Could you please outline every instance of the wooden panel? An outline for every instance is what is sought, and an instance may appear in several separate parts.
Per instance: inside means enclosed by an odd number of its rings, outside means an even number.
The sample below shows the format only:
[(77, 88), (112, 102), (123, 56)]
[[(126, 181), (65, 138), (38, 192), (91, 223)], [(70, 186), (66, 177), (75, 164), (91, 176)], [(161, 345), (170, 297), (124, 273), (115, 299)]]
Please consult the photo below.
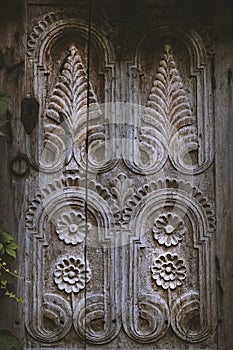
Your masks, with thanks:
[[(24, 193), (25, 207), (19, 221), (19, 238), (25, 237), (25, 244), (19, 248), (23, 257), (20, 263), (21, 274), (25, 277), (25, 285), (20, 287), (25, 293), (24, 327), (20, 324), (26, 349), (114, 349), (118, 348), (131, 349), (215, 349), (224, 348), (230, 325), (226, 327), (228, 315), (222, 326), (217, 323), (228, 312), (223, 304), (230, 305), (230, 293), (224, 293), (224, 288), (228, 286), (227, 273), (223, 271), (225, 256), (229, 256), (226, 240), (221, 241), (220, 231), (228, 232), (224, 220), (219, 220), (215, 237), (216, 205), (218, 218), (224, 216), (225, 210), (221, 205), (228, 198), (222, 180), (230, 173), (230, 169), (223, 171), (220, 165), (228, 164), (228, 158), (220, 141), (224, 133), (219, 121), (223, 115), (223, 125), (230, 126), (231, 90), (231, 64), (228, 40), (219, 45), (207, 25), (198, 25), (182, 19), (182, 11), (172, 5), (148, 2), (144, 5), (129, 3), (123, 15), (124, 3), (93, 7), (91, 15), (85, 2), (74, 8), (72, 2), (65, 4), (59, 1), (33, 2), (27, 4), (27, 49), (25, 61), (25, 83), (17, 98), (22, 109), (13, 128), (15, 150), (12, 154), (11, 187)], [(28, 123), (26, 101), (33, 101), (33, 106), (39, 106), (38, 114), (33, 116), (33, 123)], [(12, 211), (19, 213), (21, 200), (19, 195)], [(217, 141), (217, 162), (215, 164), (214, 133)], [(225, 58), (224, 66), (218, 69), (221, 53)], [(222, 76), (225, 80), (220, 87)]]

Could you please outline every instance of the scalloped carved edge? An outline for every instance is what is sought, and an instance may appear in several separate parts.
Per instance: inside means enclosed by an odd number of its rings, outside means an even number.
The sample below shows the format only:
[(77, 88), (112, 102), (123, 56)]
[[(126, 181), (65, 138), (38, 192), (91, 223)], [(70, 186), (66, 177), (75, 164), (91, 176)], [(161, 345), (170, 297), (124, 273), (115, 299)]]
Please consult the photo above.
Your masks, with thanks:
[[(35, 229), (33, 221), (34, 221), (35, 214), (38, 208), (43, 202), (43, 200), (53, 193), (59, 190), (64, 189), (64, 190), (70, 187), (76, 187), (80, 188), (81, 187), (85, 188), (86, 181), (85, 178), (81, 178), (76, 175), (68, 174), (67, 178), (63, 177), (54, 181), (53, 183), (49, 183), (46, 187), (37, 192), (28, 209), (26, 213), (25, 219), (26, 223), (26, 228), (31, 229), (31, 230)], [(117, 207), (116, 201), (110, 191), (99, 183), (93, 180), (88, 183), (88, 190), (96, 193), (109, 205), (110, 211), (115, 212), (119, 210), (118, 205)]]
[[(66, 299), (59, 294), (51, 293), (45, 293), (37, 299), (41, 299), (41, 308), (36, 308), (32, 307), (30, 314), (26, 313), (26, 326), (27, 330), (31, 336), (39, 341), (50, 343), (56, 342), (64, 338), (69, 331), (72, 326), (72, 311), (70, 305)], [(48, 329), (42, 324), (38, 322), (39, 312), (41, 312), (43, 316), (42, 318), (43, 320), (47, 318), (54, 323), (54, 327), (52, 331)]]
[[(53, 30), (59, 21), (69, 24), (69, 22), (74, 20), (77, 25), (81, 25), (82, 29), (88, 32), (88, 19), (89, 17), (88, 10), (84, 8), (68, 8), (49, 12), (40, 19), (38, 20), (37, 24), (33, 27), (31, 32), (28, 37), (27, 46), (27, 57), (31, 59), (33, 58), (37, 59), (37, 57), (34, 57), (36, 50), (39, 45), (40, 41), (43, 40), (50, 31)], [(102, 38), (104, 42), (105, 50), (105, 54), (108, 52), (113, 57), (112, 45), (105, 39), (113, 32), (112, 26), (109, 21), (104, 15), (104, 14), (96, 10), (92, 14), (92, 33), (94, 28), (94, 27), (98, 25), (98, 31), (96, 28), (94, 35), (98, 36), (98, 40), (100, 40), (100, 31), (102, 34)]]
[(177, 335), (177, 336), (186, 341), (193, 343), (197, 343), (206, 339), (211, 335), (211, 328), (207, 326), (211, 323), (211, 317), (207, 317), (207, 325), (200, 325), (200, 329), (192, 332), (188, 328), (188, 321), (191, 321), (192, 317), (201, 315), (199, 296), (198, 292), (190, 291), (186, 293), (178, 297), (178, 298), (173, 305), (171, 309), (171, 326), (173, 330)]
[[(120, 321), (115, 309), (113, 308), (111, 303), (111, 299), (105, 300), (106, 296), (99, 294), (93, 294), (91, 295), (87, 295), (86, 300), (82, 299), (79, 303), (77, 307), (74, 312), (73, 318), (73, 322), (74, 328), (76, 332), (82, 339), (86, 340), (91, 343), (96, 344), (104, 344), (111, 341), (119, 334), (121, 326)], [(92, 323), (96, 320), (101, 320), (107, 324), (103, 331), (100, 331), (96, 334), (92, 327)], [(107, 312), (105, 308), (106, 304), (110, 306)], [(112, 322), (113, 319), (116, 322)]]
[(87, 10), (83, 9), (82, 10), (78, 9), (71, 8), (69, 9), (60, 10), (53, 12), (51, 12), (45, 15), (38, 23), (33, 29), (30, 35), (29, 36), (27, 44), (27, 53), (28, 57), (33, 57), (33, 53), (38, 41), (43, 33), (46, 32), (49, 27), (54, 24), (59, 20), (70, 18), (78, 18), (80, 22), (83, 18), (85, 13), (87, 19), (88, 18), (88, 14)]
[(38, 208), (41, 204), (42, 203), (44, 198), (45, 198), (52, 193), (63, 188), (65, 183), (64, 184), (65, 179), (61, 179), (59, 180), (55, 180), (53, 184), (51, 183), (49, 184), (44, 188), (40, 191), (37, 192), (33, 200), (32, 200), (28, 210), (27, 210), (25, 219), (26, 221), (26, 228), (33, 229), (33, 220), (36, 212)]
[(196, 200), (199, 204), (204, 210), (206, 214), (208, 225), (209, 232), (213, 232), (215, 229), (215, 217), (214, 210), (209, 202), (208, 198), (204, 196), (204, 194), (196, 187), (194, 187), (189, 183), (183, 180), (177, 180), (170, 178), (161, 179), (156, 182), (154, 181), (148, 184), (141, 186), (127, 202), (127, 204), (124, 210), (124, 217), (129, 221), (131, 214), (135, 208), (148, 194), (160, 189), (173, 189), (177, 191), (183, 191), (189, 194), (190, 198)]

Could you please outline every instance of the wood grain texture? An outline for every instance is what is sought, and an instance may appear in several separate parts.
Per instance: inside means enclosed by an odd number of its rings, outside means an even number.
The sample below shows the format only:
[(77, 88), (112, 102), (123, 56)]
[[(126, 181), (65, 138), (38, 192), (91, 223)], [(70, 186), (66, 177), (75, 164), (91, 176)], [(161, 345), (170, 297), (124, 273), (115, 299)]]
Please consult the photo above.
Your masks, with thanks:
[[(19, 305), (0, 299), (1, 310), (0, 327), (14, 330), (25, 343), (25, 349), (121, 349), (206, 349), (233, 350), (233, 301), (232, 297), (233, 277), (232, 237), (233, 223), (232, 209), (233, 205), (233, 85), (232, 6), (228, 1), (212, 2), (189, 1), (180, 5), (156, 0), (124, 4), (103, 0), (92, 5), (102, 8), (100, 12), (95, 11), (92, 30), (89, 101), (94, 111), (89, 130), (86, 122), (87, 100), (87, 1), (80, 3), (81, 10), (72, 11), (75, 1), (45, 0), (34, 0), (20, 6), (21, 12), (17, 16), (10, 3), (4, 12), (1, 4), (0, 49), (6, 59), (0, 70), (0, 89), (8, 91), (12, 97), (9, 109), (11, 121), (11, 134), (0, 140), (1, 157), (0, 202), (1, 216), (19, 244), (17, 265), (23, 278), (18, 283), (18, 292), (26, 295), (25, 305)], [(66, 144), (66, 138), (72, 141), (73, 150), (66, 159), (61, 156), (58, 168), (44, 172), (35, 165), (47, 131), (46, 124), (61, 150), (59, 138)], [(182, 136), (184, 151), (195, 151), (189, 156), (193, 164), (201, 165), (198, 170), (186, 174), (168, 157), (162, 157), (162, 148), (169, 149), (178, 130)], [(40, 103), (40, 120), (30, 136), (26, 134), (20, 119), (21, 100), (34, 96)], [(28, 158), (31, 165), (28, 177), (19, 178), (10, 172), (8, 165), (11, 159), (21, 154)], [(38, 33), (28, 55), (26, 42), (30, 44), (38, 24), (47, 14), (60, 13), (59, 27), (47, 17), (46, 44), (43, 49), (43, 30)], [(91, 166), (86, 173), (85, 146), (89, 147)], [(68, 131), (55, 132), (66, 119)], [(160, 133), (162, 146), (154, 141)], [(121, 109), (121, 103), (128, 103), (127, 108)], [(73, 143), (70, 133), (78, 136)], [(138, 114), (135, 104), (141, 105)], [(90, 143), (84, 143), (88, 134)], [(49, 37), (50, 27), (54, 37)], [(195, 56), (195, 50), (202, 54)], [(214, 133), (214, 143), (210, 136)]]

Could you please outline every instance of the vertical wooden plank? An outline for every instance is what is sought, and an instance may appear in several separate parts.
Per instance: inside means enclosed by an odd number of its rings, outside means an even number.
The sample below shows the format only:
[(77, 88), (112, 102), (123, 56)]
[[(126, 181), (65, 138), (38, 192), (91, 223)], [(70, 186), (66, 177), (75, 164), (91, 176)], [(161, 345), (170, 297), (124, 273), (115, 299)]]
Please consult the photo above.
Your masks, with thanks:
[[(230, 15), (224, 15), (232, 9), (225, 0), (225, 7), (216, 2), (214, 6), (210, 1), (204, 5), (205, 11), (195, 3), (190, 1), (191, 7), (186, 6), (184, 11), (186, 23), (189, 15), (189, 11), (193, 11), (196, 23), (205, 23), (206, 27), (216, 20), (214, 32), (215, 33), (214, 42), (215, 58), (212, 62), (212, 82), (208, 81), (207, 91), (214, 96), (213, 108), (215, 119), (216, 202), (217, 218), (217, 248), (215, 260), (218, 301), (218, 349), (231, 350), (233, 346), (233, 305), (232, 293), (233, 263), (233, 241), (232, 237), (233, 227), (233, 218), (232, 213), (233, 201), (232, 197), (233, 189), (233, 95), (233, 49), (232, 42), (233, 34)], [(147, 304), (140, 300), (143, 316), (151, 314), (150, 308), (153, 304), (154, 289), (158, 295), (162, 287), (155, 283), (148, 274), (148, 258), (154, 254), (154, 247), (156, 243), (158, 256), (164, 247), (164, 243), (158, 238), (158, 230), (164, 217), (153, 212), (156, 202), (147, 208), (154, 216), (152, 221), (152, 214), (147, 222), (143, 222), (143, 216), (139, 211), (135, 211), (138, 224), (142, 232), (147, 226), (146, 244), (139, 247), (137, 240), (141, 237), (137, 227), (133, 233), (135, 242), (129, 247), (118, 247), (110, 252), (104, 251), (100, 253), (95, 251), (96, 247), (88, 247), (88, 254), (93, 266), (93, 275), (96, 277), (100, 271), (107, 277), (103, 285), (99, 282), (92, 288), (105, 293), (116, 291), (117, 301), (121, 298), (123, 316), (118, 309), (114, 315), (114, 304), (108, 310), (112, 325), (109, 329), (110, 335), (104, 333), (102, 321), (95, 323), (89, 335), (89, 341), (96, 345), (85, 345), (85, 333), (80, 332), (84, 342), (80, 341), (79, 346), (87, 346), (91, 348), (108, 348), (107, 341), (114, 340), (111, 344), (112, 348), (122, 346), (129, 349), (135, 345), (139, 350), (141, 346), (151, 349), (157, 346), (157, 337), (163, 336), (167, 330), (167, 325), (160, 323), (160, 333), (156, 336), (156, 332), (146, 333), (148, 325), (146, 320), (139, 317), (138, 323), (142, 330), (142, 334), (134, 329), (137, 315), (137, 306), (129, 304), (130, 299), (123, 295), (128, 288), (129, 297), (136, 299), (135, 286), (138, 281), (143, 294), (145, 285), (150, 296), (147, 295)], [(19, 178), (9, 173), (8, 166), (9, 161), (19, 153), (24, 154), (28, 152), (36, 151), (37, 137), (42, 135), (35, 133), (26, 148), (25, 141), (25, 133), (20, 118), (20, 108), (22, 99), (26, 97), (33, 85), (28, 84), (29, 88), (25, 92), (25, 83), (24, 60), (26, 52), (26, 23), (31, 30), (44, 14), (55, 9), (70, 5), (74, 6), (74, 1), (63, 2), (58, 0), (44, 0), (42, 5), (39, 0), (34, 0), (29, 13), (30, 17), (26, 20), (23, 2), (20, 7), (21, 12), (16, 11), (17, 7), (10, 6), (7, 11), (0, 11), (6, 15), (1, 17), (0, 48), (7, 58), (6, 63), (0, 70), (0, 88), (6, 90), (12, 95), (12, 99), (9, 110), (11, 114), (12, 140), (8, 134), (8, 141), (1, 140), (1, 177), (2, 175), (0, 209), (10, 231), (16, 232), (15, 227), (23, 227), (21, 223), (24, 214), (29, 203), (24, 203), (25, 198), (32, 202), (38, 183), (37, 171), (32, 170), (30, 182), (30, 194), (26, 190), (27, 178)], [(116, 62), (111, 58), (106, 66), (102, 65), (104, 55), (99, 55), (98, 46), (92, 57), (90, 77), (99, 102), (113, 101), (124, 103), (131, 98), (133, 102), (142, 99), (146, 104), (153, 81), (152, 76), (158, 67), (162, 68), (164, 62), (160, 62), (160, 52), (163, 39), (160, 32), (158, 42), (148, 40), (148, 52), (142, 60), (140, 67), (144, 67), (141, 72), (134, 62), (128, 63), (133, 50), (132, 48), (143, 32), (144, 28), (139, 28), (131, 38), (123, 28), (130, 29), (131, 13), (137, 14), (137, 9), (141, 8), (137, 2), (134, 9), (131, 2), (126, 6), (127, 10), (122, 14), (125, 7), (122, 1), (119, 6), (115, 4), (113, 10), (109, 4), (107, 13), (114, 13), (115, 21), (113, 27), (108, 23), (109, 37), (117, 55)], [(109, 154), (113, 154), (115, 150), (110, 140), (114, 137), (115, 127), (118, 131), (116, 144), (123, 148), (126, 164), (122, 161), (113, 169), (114, 163), (111, 163), (107, 174), (97, 173), (95, 180), (102, 182), (95, 187), (96, 194), (103, 191), (107, 197), (97, 196), (99, 203), (95, 208), (93, 203), (93, 213), (98, 206), (103, 205), (103, 212), (108, 213), (108, 207), (114, 200), (120, 208), (119, 212), (115, 212), (112, 219), (116, 225), (120, 224), (127, 225), (127, 212), (120, 213), (120, 209), (128, 209), (132, 211), (132, 207), (121, 208), (122, 202), (125, 206), (127, 197), (131, 198), (131, 204), (137, 206), (139, 196), (152, 197), (149, 187), (142, 188), (141, 185), (148, 185), (146, 177), (133, 174), (135, 169), (132, 165), (130, 172), (127, 162), (131, 156), (130, 152), (125, 152), (130, 142), (133, 134), (137, 140), (135, 129), (133, 132), (131, 123), (135, 125), (135, 119), (131, 116), (130, 124), (127, 116), (117, 115), (112, 124), (107, 125)], [(50, 70), (41, 72), (38, 63), (39, 81), (35, 76), (36, 97), (42, 96), (40, 103), (48, 102), (57, 80), (64, 68), (62, 60), (77, 58), (73, 47), (68, 47), (76, 37), (73, 30), (72, 23), (67, 20), (70, 26), (65, 37), (57, 44), (51, 45), (51, 50), (46, 57)], [(82, 213), (75, 214), (76, 196), (81, 196), (80, 207), (83, 206), (84, 192), (74, 190), (74, 181), (71, 175), (68, 180), (72, 186), (64, 185), (65, 189), (70, 191), (73, 200), (69, 215), (59, 212), (53, 237), (59, 236), (60, 241), (64, 241), (63, 233), (58, 228), (64, 224), (61, 219), (68, 221), (73, 218), (83, 221)], [(94, 300), (88, 299), (87, 304), (81, 306), (74, 313), (75, 324), (71, 334), (71, 338), (62, 339), (61, 346), (69, 348), (74, 346), (77, 338), (75, 331), (79, 332), (80, 323), (85, 322), (79, 316), (80, 309), (84, 315), (88, 305), (92, 317), (91, 302), (97, 309), (97, 305), (105, 306), (109, 303), (100, 295), (95, 295)], [(4, 307), (6, 317), (1, 320), (1, 327), (15, 328), (20, 336), (23, 331), (23, 308), (14, 308), (14, 304), (8, 302)], [(184, 87), (188, 97), (192, 99), (192, 84), (189, 85), (189, 72), (185, 48), (174, 39), (174, 61), (181, 69), (181, 77), (185, 76)], [(186, 341), (173, 320), (173, 327), (180, 338), (175, 338), (169, 329), (168, 338), (162, 338), (158, 346), (167, 346), (171, 348), (184, 347), (182, 348), (198, 349), (199, 343), (191, 344)], [(175, 6), (166, 2), (166, 7), (162, 6), (155, 16), (156, 20), (163, 24), (168, 20), (176, 26), (183, 25), (181, 9), (176, 10), (180, 16), (178, 20), (174, 20)], [(201, 175), (199, 180), (194, 180), (195, 184), (205, 189), (208, 195), (214, 199), (214, 189), (212, 184), (213, 166), (206, 171), (206, 176)], [(64, 288), (58, 277), (53, 280), (46, 277), (45, 287), (57, 292), (56, 287)], [(86, 64), (86, 38), (81, 37), (76, 43), (81, 46), (82, 58)], [(20, 260), (24, 253), (24, 232), (20, 229), (18, 238), (20, 245), (19, 251)], [(161, 1), (144, 1), (148, 6), (147, 11), (154, 9)], [(161, 295), (165, 295), (169, 285), (175, 289), (177, 285), (167, 283), (163, 281)], [(168, 318), (170, 317), (166, 303), (160, 303), (161, 312)], [(175, 255), (164, 254), (160, 256), (159, 264), (165, 259), (175, 259)], [(173, 314), (180, 308), (175, 302), (175, 296), (168, 301), (173, 304)], [(56, 115), (48, 103), (47, 110), (44, 105), (41, 111), (46, 110), (47, 114)], [(47, 294), (44, 300), (54, 306), (53, 296)], [(109, 290), (108, 285), (113, 272), (119, 275), (112, 278), (114, 281)], [(53, 264), (60, 248), (59, 246), (51, 259)], [(109, 261), (116, 263), (114, 272), (109, 266)], [(176, 191), (171, 190), (169, 194), (171, 203)], [(68, 309), (68, 317), (70, 317), (70, 311), (68, 303), (64, 303), (63, 307)], [(175, 173), (170, 166), (166, 170), (170, 175)], [(119, 327), (123, 318), (125, 333)], [(114, 339), (114, 328), (119, 334), (119, 338)], [(120, 272), (123, 277), (122, 289), (118, 288), (121, 281)], [(102, 1), (103, 13), (106, 9), (106, 2)], [(169, 205), (167, 218), (172, 218)], [(198, 289), (198, 282), (191, 281), (196, 289)], [(191, 261), (191, 252), (186, 252), (189, 260)], [(186, 220), (187, 227), (191, 230), (187, 217)], [(54, 190), (54, 198), (60, 187)], [(53, 16), (48, 19), (48, 24), (53, 20)], [(119, 104), (116, 108), (117, 114), (120, 110)], [(171, 189), (174, 184), (167, 182)], [(193, 107), (197, 103), (193, 97)], [(48, 238), (52, 248), (52, 238)], [(185, 303), (185, 298), (180, 298), (180, 301)], [(96, 126), (93, 121), (93, 134)], [(90, 215), (93, 224), (96, 220)], [(194, 267), (196, 258), (194, 254), (193, 265)], [(147, 173), (149, 180), (154, 179)], [(151, 230), (152, 225), (154, 232), (153, 238)], [(62, 259), (62, 263), (66, 264), (67, 260)], [(101, 19), (96, 25), (102, 25)], [(49, 329), (50, 325), (49, 320), (46, 325)], [(125, 134), (130, 139), (125, 141)], [(152, 272), (157, 270), (155, 264)], [(151, 48), (153, 43), (155, 54)], [(167, 56), (171, 52), (167, 48)], [(106, 222), (110, 218), (107, 213)], [(76, 243), (68, 241), (68, 245)], [(25, 257), (25, 265), (29, 261)], [(128, 315), (124, 312), (128, 307)], [(156, 84), (161, 82), (158, 77)], [(165, 39), (170, 39), (169, 33)], [(120, 150), (118, 156), (123, 156)], [(92, 191), (93, 182), (89, 188)], [(73, 224), (72, 230), (77, 230)], [(142, 266), (138, 261), (144, 261)], [(38, 273), (35, 268), (34, 276)], [(207, 12), (211, 16), (206, 18)], [(103, 310), (96, 310), (101, 314)], [(38, 346), (42, 346), (39, 339)], [(48, 71), (51, 75), (48, 80)], [(70, 167), (65, 170), (74, 170)], [(196, 327), (194, 318), (193, 327)], [(85, 75), (84, 68), (81, 73)], [(139, 274), (135, 269), (137, 265)], [(132, 305), (133, 312), (129, 310)], [(131, 86), (133, 91), (128, 91)], [(52, 196), (52, 191), (47, 194)], [(167, 242), (167, 247), (172, 244)], [(66, 250), (71, 250), (71, 245)], [(192, 264), (187, 264), (188, 269)], [(197, 294), (190, 295), (194, 298)], [(203, 346), (208, 346), (207, 341)], [(63, 24), (67, 24), (65, 18)], [(145, 28), (148, 22), (144, 22)], [(64, 110), (68, 107), (64, 104)], [(30, 349), (30, 341), (27, 348)], [(150, 98), (156, 99), (155, 95)], [(48, 262), (50, 257), (47, 253)], [(146, 210), (144, 216), (148, 215)], [(57, 345), (52, 344), (51, 348)], [(121, 24), (119, 20), (124, 20)], [(29, 79), (33, 77), (33, 72)], [(161, 105), (165, 102), (161, 100)], [(171, 229), (170, 225), (167, 229)]]
[(233, 194), (233, 98), (233, 83), (232, 79), (233, 65), (233, 49), (232, 42), (233, 32), (230, 34), (226, 29), (230, 22), (226, 22), (225, 30), (219, 31), (216, 43), (216, 63), (215, 67), (216, 85), (215, 111), (216, 119), (216, 124), (215, 128), (216, 132), (215, 142), (216, 148), (216, 194), (217, 216), (217, 253), (216, 257), (218, 297), (219, 309), (218, 331), (219, 337), (219, 349), (233, 349), (233, 296), (232, 292), (233, 282), (233, 241), (232, 237), (233, 227), (233, 219), (232, 215), (233, 201), (232, 192)]
[[(21, 101), (24, 94), (24, 75), (25, 71), (24, 68), (26, 48), (26, 32), (25, 28), (26, 22), (25, 1), (15, 1), (11, 0), (6, 2), (1, 2), (0, 7), (0, 49), (3, 60), (0, 71), (0, 90), (8, 93), (11, 98), (8, 111), (9, 123), (5, 128), (6, 136), (0, 139), (0, 151), (1, 182), (0, 195), (1, 199), (0, 206), (0, 219), (3, 220), (6, 228), (13, 236), (15, 240), (19, 245), (17, 253), (17, 263), (21, 262), (23, 257), (22, 253), (24, 237), (18, 232), (18, 228), (22, 219), (22, 214), (25, 209), (24, 202), (25, 178), (17, 178), (13, 176), (9, 170), (9, 164), (12, 158), (19, 153), (25, 153), (24, 145), (22, 141), (22, 131), (20, 117), (20, 112)], [(23, 306), (8, 298), (1, 298), (0, 303), (1, 312), (0, 325), (0, 329), (8, 329), (23, 339), (23, 335), (24, 323), (22, 313)], [(23, 276), (19, 281), (19, 285), (23, 286)]]

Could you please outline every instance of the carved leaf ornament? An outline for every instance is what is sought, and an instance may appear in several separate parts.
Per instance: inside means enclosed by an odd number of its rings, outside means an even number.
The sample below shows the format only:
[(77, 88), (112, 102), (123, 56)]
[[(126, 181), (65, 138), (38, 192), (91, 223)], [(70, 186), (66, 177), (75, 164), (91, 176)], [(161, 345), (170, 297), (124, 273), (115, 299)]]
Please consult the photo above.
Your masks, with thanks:
[(177, 157), (180, 163), (192, 168), (192, 164), (185, 164), (185, 157), (192, 151), (196, 151), (198, 146), (197, 139), (197, 133), (195, 117), (193, 115), (185, 92), (184, 87), (173, 57), (170, 45), (164, 45), (164, 53), (160, 62), (159, 66), (147, 105), (145, 109), (145, 113), (142, 118), (143, 122), (150, 127), (142, 127), (141, 145), (147, 149), (157, 146), (158, 141), (161, 148), (165, 154), (162, 156), (161, 161), (165, 162), (167, 153), (176, 168), (177, 164)]
[(84, 66), (80, 55), (76, 47), (72, 46), (70, 49), (65, 61), (64, 66), (53, 91), (52, 96), (47, 111), (47, 116), (59, 123), (66, 123), (68, 130), (73, 135), (80, 124), (81, 125), (86, 122), (87, 114), (87, 92), (89, 89), (89, 109), (88, 113), (94, 115), (94, 117), (98, 117), (101, 113), (97, 100), (92, 87), (88, 81), (85, 67)]
[[(49, 103), (45, 113), (47, 118), (44, 119), (44, 125), (45, 131), (43, 156), (40, 166), (40, 170), (48, 172), (53, 172), (60, 169), (69, 163), (73, 157), (78, 165), (82, 164), (85, 169), (85, 153), (82, 157), (83, 150), (85, 151), (85, 144), (87, 121), (98, 119), (101, 115), (101, 110), (91, 84), (87, 76), (86, 69), (83, 64), (82, 59), (76, 47), (71, 46), (65, 59), (61, 71), (58, 76), (57, 81), (50, 97)], [(97, 147), (99, 140), (100, 144), (104, 138), (104, 126), (100, 125), (89, 126), (89, 148), (92, 143)], [(51, 161), (48, 154), (54, 154)]]
[[(209, 315), (215, 300), (211, 293), (213, 272), (212, 265), (214, 218), (212, 206), (199, 190), (186, 181), (176, 180), (181, 171), (191, 174), (195, 165), (189, 154), (198, 150), (197, 121), (193, 113), (170, 46), (165, 44), (164, 50), (147, 104), (140, 118), (140, 128), (125, 128), (124, 122), (122, 127), (109, 127), (109, 138), (117, 138), (117, 131), (127, 129), (130, 135), (127, 142), (117, 141), (118, 150), (113, 149), (109, 154), (118, 155), (123, 161), (117, 172), (103, 175), (104, 185), (91, 178), (83, 184), (80, 175), (81, 169), (87, 170), (86, 158), (98, 175), (112, 169), (117, 162), (108, 159), (109, 169), (95, 158), (107, 138), (106, 121), (101, 124), (100, 119), (103, 115), (82, 60), (82, 54), (73, 44), (67, 53), (49, 98), (43, 118), (44, 144), (45, 153), (39, 169), (55, 174), (74, 162), (78, 165), (74, 170), (65, 172), (61, 179), (54, 180), (37, 193), (28, 210), (26, 217), (27, 238), (26, 251), (30, 261), (26, 265), (26, 301), (26, 328), (32, 339), (38, 344), (57, 346), (59, 341), (65, 342), (72, 327), (79, 340), (100, 346), (111, 342), (123, 331), (132, 342), (156, 346), (156, 342), (176, 335), (176, 345), (179, 338), (187, 342), (195, 343), (207, 340), (215, 326), (215, 319)], [(146, 179), (144, 175), (153, 174), (162, 169), (169, 158), (176, 176), (172, 178)], [(140, 160), (140, 152), (148, 154), (148, 164)], [(195, 329), (189, 326), (195, 317), (200, 320)], [(196, 280), (193, 284), (188, 280), (194, 270)], [(88, 246), (86, 238), (90, 236), (92, 245)], [(56, 256), (47, 254), (55, 248)], [(44, 276), (50, 272), (48, 285)], [(143, 173), (141, 181), (134, 176)], [(34, 44), (31, 37), (29, 52)], [(130, 151), (125, 149), (128, 141)], [(144, 242), (149, 242), (149, 248), (145, 246)], [(86, 141), (88, 135), (88, 152)], [(39, 35), (44, 28), (40, 27)], [(185, 246), (188, 241), (191, 247)], [(187, 264), (193, 259), (193, 264)]]
[[(192, 112), (178, 71), (169, 45), (165, 45), (163, 54), (142, 120), (141, 134), (139, 140), (140, 149), (148, 153), (151, 164), (149, 168), (142, 164), (132, 167), (135, 171), (156, 172), (161, 168), (169, 156), (175, 168), (179, 170), (185, 169), (189, 172), (196, 167), (190, 155), (198, 149), (196, 120)], [(79, 166), (86, 162), (83, 152), (85, 147), (86, 127), (87, 120), (96, 120), (96, 125), (89, 127), (89, 151), (92, 143), (97, 152), (105, 138), (105, 127), (99, 123), (98, 119), (102, 113), (92, 86), (88, 80), (85, 68), (77, 48), (72, 46), (68, 53), (52, 94), (45, 115), (56, 124), (52, 126), (50, 122), (45, 122), (47, 148), (52, 147), (52, 153), (57, 153), (57, 163), (61, 164), (59, 149), (66, 149), (66, 165), (74, 155)], [(123, 158), (131, 168), (133, 159), (129, 159), (128, 153), (123, 148), (120, 152)], [(93, 165), (99, 163), (93, 160)], [(114, 156), (114, 149), (112, 155)]]

